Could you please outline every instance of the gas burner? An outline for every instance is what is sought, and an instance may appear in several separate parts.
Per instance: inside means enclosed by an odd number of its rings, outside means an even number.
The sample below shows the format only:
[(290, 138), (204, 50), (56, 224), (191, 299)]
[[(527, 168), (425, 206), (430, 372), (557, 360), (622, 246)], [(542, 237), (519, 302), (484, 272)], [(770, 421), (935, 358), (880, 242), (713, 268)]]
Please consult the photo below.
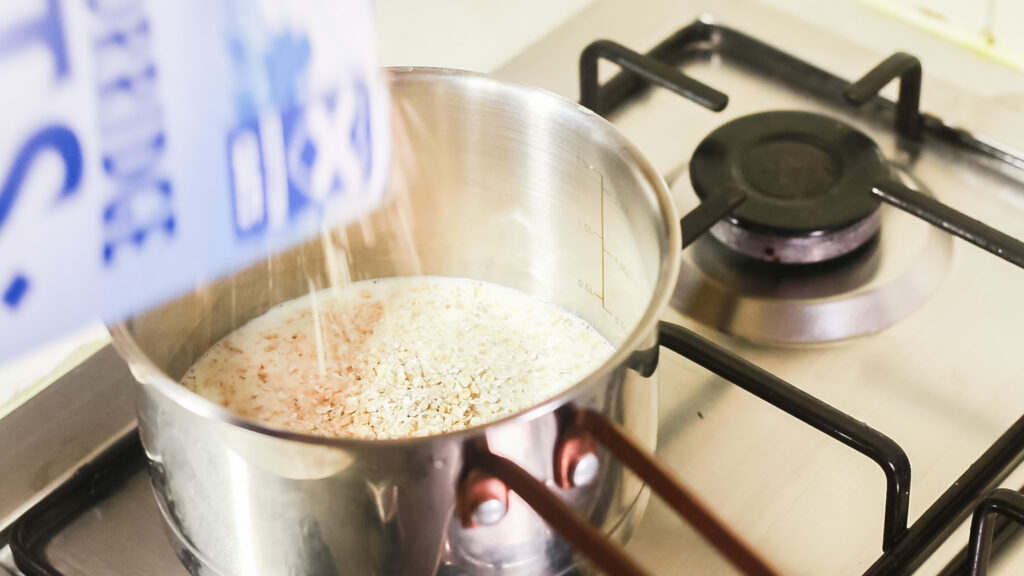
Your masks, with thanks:
[[(731, 247), (704, 237), (684, 252), (679, 280), (672, 299), (673, 308), (705, 325), (749, 341), (779, 344), (801, 344), (841, 340), (882, 330), (908, 316), (927, 302), (946, 278), (952, 261), (953, 243), (949, 235), (891, 206), (883, 205), (870, 217), (881, 224), (879, 232), (841, 258), (802, 266), (785, 266), (752, 260)], [(674, 198), (681, 211), (691, 210), (698, 202), (692, 193), (685, 172), (676, 172), (670, 179)], [(907, 169), (888, 164), (884, 167), (892, 180), (932, 196), (923, 183), (915, 179)]]
[(871, 192), (871, 187), (888, 168), (885, 158), (875, 143), (867, 136), (849, 125), (828, 116), (798, 111), (773, 111), (740, 117), (714, 130), (697, 147), (690, 164), (690, 177), (695, 192), (702, 201), (733, 188), (739, 188), (747, 199), (711, 229), (712, 235), (722, 243), (743, 254), (760, 260), (790, 264), (820, 263), (850, 253), (870, 240), (880, 230), (879, 201)]

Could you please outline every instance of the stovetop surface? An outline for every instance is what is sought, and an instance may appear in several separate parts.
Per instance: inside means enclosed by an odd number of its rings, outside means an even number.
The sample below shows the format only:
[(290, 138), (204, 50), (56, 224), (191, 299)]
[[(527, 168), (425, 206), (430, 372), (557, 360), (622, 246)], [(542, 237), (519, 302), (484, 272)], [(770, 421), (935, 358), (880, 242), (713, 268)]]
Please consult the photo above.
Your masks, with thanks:
[[(1017, 330), (1024, 318), (1024, 272), (962, 242), (953, 240), (948, 269), (913, 281), (933, 284), (919, 301), (886, 304), (914, 309), (882, 332), (826, 344), (760, 344), (727, 335), (672, 310), (665, 316), (710, 338), (892, 438), (908, 453), (913, 468), (909, 514), (912, 523), (996, 438), (1021, 416), (1024, 396), (1015, 362), (1022, 340)], [(785, 574), (860, 574), (880, 555), (884, 483), (882, 475), (872, 462), (686, 360), (663, 353), (658, 457)], [(841, 118), (874, 138), (890, 161), (940, 200), (1018, 238), (1024, 236), (1024, 189), (1020, 170), (928, 139), (922, 148), (900, 147), (890, 126), (846, 106), (824, 102), (711, 51), (686, 61), (684, 72), (731, 96), (728, 108), (714, 114), (663, 90), (653, 90), (611, 118), (669, 180), (680, 214), (697, 205), (685, 168), (691, 153), (704, 136), (724, 122), (753, 112), (797, 108)], [(874, 52), (869, 44), (851, 45), (822, 30), (803, 26), (791, 18), (749, 3), (706, 3), (713, 18), (845, 78), (856, 79), (888, 54)], [(629, 547), (657, 573), (731, 573), (729, 567), (654, 500)], [(977, 133), (997, 135), (1013, 149), (1012, 133), (1021, 121), (928, 76), (929, 66), (942, 66), (922, 56), (925, 75), (922, 109), (944, 118), (953, 117)], [(543, 70), (529, 64), (542, 54), (593, 40), (568, 28), (545, 45), (538, 45), (505, 68), (506, 75), (574, 96), (572, 58), (551, 59)], [(909, 267), (933, 235), (926, 224), (914, 221), (895, 227), (884, 221), (880, 243), (905, 244), (905, 252), (881, 252), (880, 270), (897, 261)], [(769, 309), (779, 298), (747, 295), (730, 302), (718, 319), (724, 324), (746, 317), (748, 333), (779, 320)], [(645, 51), (679, 27), (655, 15), (638, 14), (631, 27), (654, 35), (607, 35), (639, 51)], [(685, 252), (680, 284), (703, 282), (707, 306), (715, 306), (714, 282), (695, 260), (707, 236)], [(968, 542), (964, 525), (917, 571), (934, 575)], [(1024, 572), (1024, 554), (1011, 552), (1002, 558), (1016, 562), (1003, 573)], [(839, 321), (855, 322), (863, 310), (839, 307)], [(1009, 476), (1005, 485), (1020, 489), (1024, 470)], [(887, 281), (879, 271), (864, 289)], [(889, 220), (907, 218), (887, 209)]]
[(48, 561), (66, 576), (83, 575), (147, 574), (165, 576), (188, 574), (168, 543), (162, 525), (159, 513), (144, 466), (139, 468), (122, 484), (120, 489), (83, 513), (61, 530), (57, 531), (44, 550)]
[[(934, 237), (928, 226), (886, 208), (874, 274), (850, 290), (871, 291), (914, 265), (915, 255), (931, 244), (949, 244), (946, 259), (929, 273), (905, 281), (919, 289), (913, 297), (869, 303), (863, 308), (837, 306), (839, 321), (855, 322), (861, 314), (901, 312), (891, 326), (879, 332), (828, 343), (779, 344), (753, 341), (769, 324), (802, 322), (798, 316), (778, 316), (771, 306), (792, 296), (772, 291), (778, 286), (732, 292), (696, 256), (718, 250), (707, 236), (685, 253), (682, 285), (702, 287), (732, 319), (715, 325), (747, 335), (741, 339), (670, 309), (663, 319), (689, 327), (889, 436), (908, 453), (913, 469), (909, 517), (912, 523), (1022, 412), (1024, 393), (1018, 366), (1022, 341), (1024, 272), (963, 242)], [(875, 463), (683, 358), (663, 350), (660, 364), (659, 459), (783, 574), (861, 574), (881, 553), (884, 479)], [(697, 53), (684, 65), (687, 73), (731, 95), (728, 108), (717, 115), (662, 90), (653, 90), (610, 118), (669, 180), (680, 214), (697, 205), (686, 171), (688, 157), (705, 134), (728, 120), (763, 110), (802, 109), (839, 117), (871, 136), (894, 165), (940, 200), (1016, 237), (1024, 237), (1024, 173), (1018, 168), (963, 153), (954, 146), (932, 141), (911, 149), (894, 138), (891, 127), (853, 109), (819, 101), (718, 55)], [(641, 52), (689, 23), (705, 9), (725, 23), (845, 78), (854, 79), (885, 57), (866, 44), (857, 46), (752, 2), (689, 2), (681, 10), (672, 3), (652, 0), (641, 11), (624, 2), (600, 2), (506, 65), (498, 74), (577, 98), (577, 58), (584, 45), (607, 36)], [(46, 547), (50, 560), (68, 574), (185, 574), (166, 541), (142, 468), (119, 491), (82, 514)], [(733, 574), (733, 569), (654, 497), (627, 549), (656, 574)], [(942, 65), (924, 58), (924, 109), (941, 117), (955, 117), (975, 132), (996, 137), (1024, 133), (1022, 122), (928, 76), (929, 67)], [(964, 525), (916, 573), (935, 575), (968, 540)], [(1024, 573), (1024, 547), (1017, 546), (997, 560), (995, 574)], [(811, 306), (842, 299), (821, 294), (795, 301)], [(1017, 470), (1003, 485), (1018, 488), (1024, 483), (1024, 470)]]

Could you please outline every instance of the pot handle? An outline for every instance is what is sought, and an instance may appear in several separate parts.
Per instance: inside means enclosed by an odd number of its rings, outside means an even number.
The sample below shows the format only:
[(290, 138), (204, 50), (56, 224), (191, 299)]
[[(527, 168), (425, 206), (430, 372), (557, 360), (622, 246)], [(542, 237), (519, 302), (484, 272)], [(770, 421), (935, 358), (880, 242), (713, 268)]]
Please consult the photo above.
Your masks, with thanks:
[[(741, 572), (750, 576), (773, 576), (777, 573), (733, 533), (694, 495), (638, 445), (617, 425), (595, 410), (566, 405), (557, 414), (563, 427), (555, 452), (555, 481), (564, 488), (572, 487), (573, 461), (600, 445), (604, 447), (642, 480)], [(515, 493), (564, 538), (606, 573), (618, 576), (644, 576), (648, 573), (602, 534), (598, 529), (578, 515), (543, 483), (514, 462), (491, 452), (484, 445), (467, 451), (466, 470), (457, 495), (457, 512), (465, 525), (469, 521), (468, 499), (474, 491), (474, 482), (491, 482), (496, 480)]]

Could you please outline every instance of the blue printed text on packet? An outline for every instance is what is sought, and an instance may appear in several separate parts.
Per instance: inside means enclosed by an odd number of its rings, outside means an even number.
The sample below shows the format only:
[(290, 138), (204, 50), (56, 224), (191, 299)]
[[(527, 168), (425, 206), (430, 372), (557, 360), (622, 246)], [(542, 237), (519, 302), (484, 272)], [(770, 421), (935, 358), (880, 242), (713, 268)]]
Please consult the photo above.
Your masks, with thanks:
[(389, 164), (389, 105), (385, 82), (376, 67), (370, 0), (17, 0), (0, 4), (0, 220), (0, 361), (90, 320), (118, 321), (309, 238), (324, 222), (341, 223), (363, 215), (380, 203)]

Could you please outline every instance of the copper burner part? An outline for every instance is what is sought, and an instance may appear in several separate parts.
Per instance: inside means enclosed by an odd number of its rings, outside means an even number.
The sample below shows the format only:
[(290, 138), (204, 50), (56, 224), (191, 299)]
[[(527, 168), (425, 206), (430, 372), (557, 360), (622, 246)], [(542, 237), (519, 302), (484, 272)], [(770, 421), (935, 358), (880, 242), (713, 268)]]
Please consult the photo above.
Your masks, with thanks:
[(456, 501), (456, 514), (464, 528), (470, 528), (494, 522), (481, 522), (478, 513), (482, 506), (492, 502), (500, 503), (507, 512), (509, 499), (509, 489), (502, 481), (478, 469), (472, 469), (460, 479)]
[(597, 443), (589, 433), (574, 427), (566, 430), (559, 439), (554, 454), (554, 481), (556, 485), (563, 489), (573, 488), (577, 485), (576, 478), (577, 466), (587, 458), (596, 458), (597, 452)]

